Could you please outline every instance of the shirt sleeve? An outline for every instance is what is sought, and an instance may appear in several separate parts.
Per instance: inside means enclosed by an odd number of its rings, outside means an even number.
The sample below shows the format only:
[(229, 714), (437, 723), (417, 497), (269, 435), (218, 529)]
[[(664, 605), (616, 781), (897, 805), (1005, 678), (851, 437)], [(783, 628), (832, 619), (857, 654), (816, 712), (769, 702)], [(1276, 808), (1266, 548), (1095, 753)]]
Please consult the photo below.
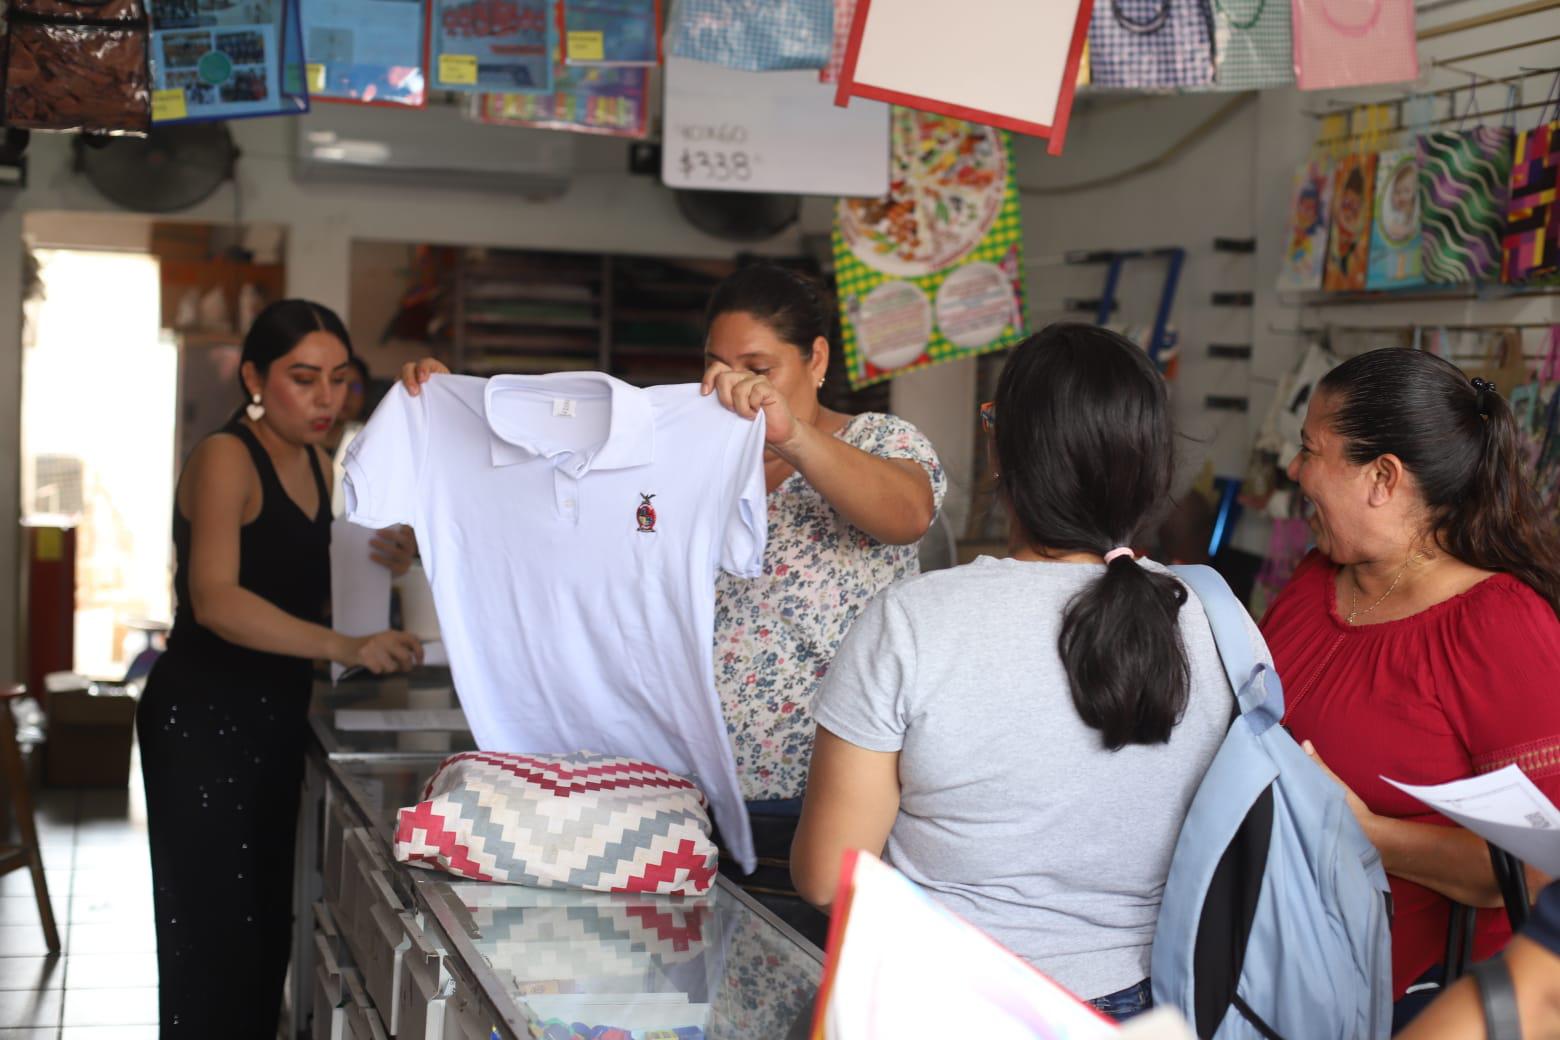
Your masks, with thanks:
[(765, 419), (760, 413), (753, 421), (738, 420), (740, 432), (732, 437), (728, 447), (726, 473), (731, 492), (724, 514), (725, 522), (721, 545), (720, 569), (737, 577), (754, 578), (762, 574), (768, 527), (767, 494), (763, 457), (765, 446)]
[(417, 493), (428, 437), (428, 402), (433, 390), (431, 382), (415, 399), (400, 384), (393, 388), (380, 404), (361, 433), (352, 442), (345, 456), (343, 485), (346, 519), (358, 525), (376, 528), (415, 522)]
[(930, 481), (934, 500), (934, 511), (940, 512), (947, 489), (947, 478), (935, 449), (929, 439), (911, 423), (899, 417), (887, 414), (874, 415), (868, 433), (855, 445), (870, 454), (887, 459), (909, 459), (925, 469)]
[(1552, 882), (1543, 889), (1532, 909), (1531, 914), (1522, 934), (1531, 940), (1540, 944), (1556, 956), (1560, 956), (1560, 882)]
[(1511, 764), (1517, 764), (1550, 798), (1560, 797), (1560, 697), (1554, 694), (1560, 683), (1560, 621), (1546, 602), (1525, 585), (1499, 577), (1486, 580), (1506, 582), (1503, 587), (1489, 590), (1489, 600), (1478, 610), (1465, 611), (1451, 670), (1439, 694), (1453, 726), (1465, 744), (1475, 774), (1490, 773)]
[(908, 616), (891, 589), (878, 595), (859, 615), (837, 652), (814, 702), (813, 713), (817, 724), (844, 740), (866, 750), (889, 752), (901, 750), (908, 725), (915, 670), (913, 631)]

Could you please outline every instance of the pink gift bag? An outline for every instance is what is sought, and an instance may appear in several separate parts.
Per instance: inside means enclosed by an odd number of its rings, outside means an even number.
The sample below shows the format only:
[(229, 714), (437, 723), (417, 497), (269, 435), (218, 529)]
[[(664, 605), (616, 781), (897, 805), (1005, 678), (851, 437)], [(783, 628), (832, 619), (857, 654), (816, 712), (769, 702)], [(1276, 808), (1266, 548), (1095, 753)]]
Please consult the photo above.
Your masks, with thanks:
[(1413, 0), (1293, 0), (1294, 59), (1297, 84), (1305, 91), (1413, 81), (1418, 77), (1417, 43)]

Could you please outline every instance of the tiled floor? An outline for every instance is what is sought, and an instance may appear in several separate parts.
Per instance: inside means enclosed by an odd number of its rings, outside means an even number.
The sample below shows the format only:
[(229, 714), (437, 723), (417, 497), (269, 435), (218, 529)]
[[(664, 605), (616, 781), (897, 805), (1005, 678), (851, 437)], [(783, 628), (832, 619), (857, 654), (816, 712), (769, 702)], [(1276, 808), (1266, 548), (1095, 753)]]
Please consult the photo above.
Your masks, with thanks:
[(49, 958), (26, 870), (0, 877), (0, 1040), (156, 1040), (158, 1018), (151, 882), (139, 777), (135, 775), (127, 791), (42, 791), (37, 799), (38, 823), (50, 896), (65, 948), (61, 956)]

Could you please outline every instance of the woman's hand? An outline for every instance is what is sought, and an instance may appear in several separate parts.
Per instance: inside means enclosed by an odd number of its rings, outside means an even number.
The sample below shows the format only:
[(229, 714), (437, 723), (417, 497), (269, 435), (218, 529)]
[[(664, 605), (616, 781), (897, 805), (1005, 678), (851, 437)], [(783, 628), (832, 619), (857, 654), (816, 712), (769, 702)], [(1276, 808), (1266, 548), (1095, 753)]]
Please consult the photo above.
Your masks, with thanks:
[(761, 411), (766, 417), (765, 443), (781, 451), (800, 434), (803, 424), (795, 416), (785, 398), (765, 376), (738, 371), (719, 361), (713, 361), (705, 371), (700, 392), (706, 396), (714, 392), (724, 407), (747, 419), (754, 419)]
[(376, 563), (389, 569), (395, 578), (405, 576), (417, 551), (414, 530), (407, 525), (398, 525), (377, 531), (370, 543), (370, 558)]
[(342, 637), (341, 645), (335, 659), (338, 663), (351, 667), (360, 667), (376, 675), (412, 670), (423, 662), (423, 650), (420, 642), (416, 637), (402, 631), (386, 630), (369, 636), (357, 637)]
[(426, 383), (431, 376), (437, 374), (450, 374), (450, 369), (436, 358), (427, 357), (415, 362), (408, 362), (402, 366), (399, 380), (410, 395), (415, 397), (420, 393), (422, 384)]
[(1376, 816), (1356, 793), (1330, 769), (1319, 755), (1311, 741), (1307, 740), (1302, 743), (1303, 749), (1315, 764), (1319, 766), (1326, 775), (1343, 789), (1346, 795), (1347, 803), (1362, 828), (1366, 830), (1369, 837), (1369, 824), (1374, 821)]

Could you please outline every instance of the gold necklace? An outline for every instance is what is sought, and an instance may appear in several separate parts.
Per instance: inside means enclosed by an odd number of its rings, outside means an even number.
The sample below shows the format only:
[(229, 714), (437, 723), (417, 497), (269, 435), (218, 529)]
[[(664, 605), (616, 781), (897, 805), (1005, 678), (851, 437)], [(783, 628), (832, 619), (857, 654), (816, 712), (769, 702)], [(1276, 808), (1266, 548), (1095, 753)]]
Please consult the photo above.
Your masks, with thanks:
[(1386, 592), (1367, 608), (1363, 610), (1358, 609), (1358, 595), (1359, 587), (1357, 578), (1351, 575), (1351, 610), (1345, 619), (1347, 624), (1354, 625), (1357, 618), (1368, 615), (1378, 607), (1394, 592), (1411, 562), (1423, 558), (1424, 554), (1420, 552), (1408, 558), (1397, 573)]

